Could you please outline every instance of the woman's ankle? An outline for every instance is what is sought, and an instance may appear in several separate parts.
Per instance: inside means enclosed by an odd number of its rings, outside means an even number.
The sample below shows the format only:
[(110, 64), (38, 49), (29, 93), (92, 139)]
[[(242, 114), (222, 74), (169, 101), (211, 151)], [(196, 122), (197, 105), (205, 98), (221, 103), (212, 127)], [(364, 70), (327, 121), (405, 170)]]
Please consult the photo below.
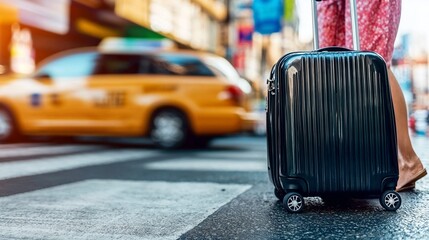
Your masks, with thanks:
[(417, 155), (414, 155), (414, 156), (406, 158), (403, 157), (398, 161), (400, 172), (404, 171), (409, 172), (415, 172), (419, 171), (424, 168), (424, 167), (420, 159)]

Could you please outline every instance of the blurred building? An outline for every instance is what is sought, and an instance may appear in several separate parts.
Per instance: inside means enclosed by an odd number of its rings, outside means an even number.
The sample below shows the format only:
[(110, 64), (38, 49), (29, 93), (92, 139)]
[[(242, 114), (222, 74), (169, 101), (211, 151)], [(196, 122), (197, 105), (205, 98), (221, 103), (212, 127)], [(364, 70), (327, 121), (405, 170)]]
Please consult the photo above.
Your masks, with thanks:
[(227, 24), (227, 0), (116, 0), (115, 5), (115, 14), (129, 20), (145, 28), (158, 33), (176, 42), (183, 47), (187, 47), (200, 50), (214, 52), (220, 55), (225, 55), (225, 49), (228, 43), (226, 34)]
[(9, 47), (12, 37), (12, 25), (18, 21), (18, 13), (15, 8), (0, 2), (0, 59), (0, 74), (6, 73), (7, 69), (10, 65), (11, 60)]
[(422, 109), (429, 109), (429, 46), (427, 37), (414, 34), (404, 34), (397, 39), (399, 43), (395, 49), (392, 64), (392, 68), (397, 78), (405, 97), (408, 107), (410, 113)]
[(23, 73), (30, 72), (34, 68), (34, 64), (55, 53), (68, 49), (87, 46), (96, 46), (104, 39), (108, 37), (120, 37), (154, 39), (172, 39), (179, 47), (214, 52), (224, 56), (227, 43), (227, 9), (226, 0), (54, 0), (39, 0), (35, 1), (23, 0), (0, 0), (0, 74), (6, 70)]
[(298, 39), (298, 33), (299, 17), (296, 10), (296, 0), (231, 0), (230, 5), (230, 26), (229, 37), (230, 47), (228, 53), (234, 65), (241, 74), (252, 82), (254, 87), (258, 90), (260, 98), (265, 92), (265, 81), (269, 74), (271, 68), (279, 58), (289, 52), (304, 48), (305, 47)]

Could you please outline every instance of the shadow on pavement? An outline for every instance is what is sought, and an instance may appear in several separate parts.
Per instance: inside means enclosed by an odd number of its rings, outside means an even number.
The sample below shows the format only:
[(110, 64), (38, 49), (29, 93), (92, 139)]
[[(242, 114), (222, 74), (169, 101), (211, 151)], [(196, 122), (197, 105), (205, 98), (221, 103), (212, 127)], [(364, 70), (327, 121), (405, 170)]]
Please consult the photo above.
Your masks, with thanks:
[(25, 140), (26, 143), (34, 143), (63, 144), (68, 144), (91, 145), (100, 145), (104, 146), (108, 148), (129, 148), (136, 149), (134, 148), (145, 149), (160, 150), (167, 153), (170, 152), (204, 151), (245, 151), (249, 149), (243, 148), (243, 146), (233, 145), (217, 141), (208, 145), (204, 147), (200, 146), (195, 146), (193, 145), (178, 149), (161, 149), (155, 146), (152, 141), (146, 138), (123, 138), (101, 137), (27, 137)]

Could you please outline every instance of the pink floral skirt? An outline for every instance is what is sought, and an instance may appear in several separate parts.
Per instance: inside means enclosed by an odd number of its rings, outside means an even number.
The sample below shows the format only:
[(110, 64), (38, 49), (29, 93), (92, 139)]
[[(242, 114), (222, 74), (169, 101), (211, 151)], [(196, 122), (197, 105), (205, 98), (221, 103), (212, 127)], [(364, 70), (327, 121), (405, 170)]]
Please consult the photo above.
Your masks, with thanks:
[[(395, 40), (397, 33), (400, 20), (401, 10), (401, 0), (357, 0), (357, 7), (359, 30), (359, 37), (361, 50), (367, 50), (376, 52), (381, 55), (389, 66), (391, 63)], [(325, 0), (318, 3), (319, 37), (320, 47), (335, 46), (341, 46), (349, 48), (353, 48), (353, 42), (349, 0)]]

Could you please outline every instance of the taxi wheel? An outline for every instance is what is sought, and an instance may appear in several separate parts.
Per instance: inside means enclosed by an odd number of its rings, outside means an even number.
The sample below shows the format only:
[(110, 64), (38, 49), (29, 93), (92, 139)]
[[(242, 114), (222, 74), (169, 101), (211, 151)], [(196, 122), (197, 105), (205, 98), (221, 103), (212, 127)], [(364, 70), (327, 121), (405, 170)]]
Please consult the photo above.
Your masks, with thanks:
[(0, 108), (0, 142), (10, 142), (14, 141), (18, 139), (19, 132), (13, 116), (10, 111), (5, 108)]
[(172, 109), (165, 109), (156, 112), (152, 119), (150, 136), (154, 143), (159, 147), (169, 149), (182, 147), (188, 139), (189, 133), (188, 124), (186, 118), (184, 114), (178, 110)]

